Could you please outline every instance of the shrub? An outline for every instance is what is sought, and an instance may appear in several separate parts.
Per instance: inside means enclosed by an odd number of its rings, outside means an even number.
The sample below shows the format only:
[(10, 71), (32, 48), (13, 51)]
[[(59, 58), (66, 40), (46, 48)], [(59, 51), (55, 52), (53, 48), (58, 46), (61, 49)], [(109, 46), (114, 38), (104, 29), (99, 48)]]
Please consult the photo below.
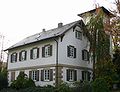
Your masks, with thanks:
[(13, 81), (11, 85), (9, 86), (16, 89), (21, 89), (29, 87), (35, 87), (35, 85), (34, 81), (26, 76), (27, 75), (23, 73), (25, 72), (20, 72), (20, 73), (17, 78), (17, 80)]
[(92, 92), (109, 92), (109, 89), (106, 82), (103, 78), (96, 78), (92, 84)]

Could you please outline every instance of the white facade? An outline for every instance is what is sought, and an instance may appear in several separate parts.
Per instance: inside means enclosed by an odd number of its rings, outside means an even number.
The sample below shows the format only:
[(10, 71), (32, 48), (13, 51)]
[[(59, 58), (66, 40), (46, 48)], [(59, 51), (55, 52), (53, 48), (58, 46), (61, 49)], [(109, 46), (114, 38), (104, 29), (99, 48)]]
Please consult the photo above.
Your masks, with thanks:
[[(61, 35), (51, 38), (42, 40), (37, 42), (24, 45), (18, 46), (8, 49), (9, 53), (8, 64), (8, 78), (10, 83), (12, 79), (13, 78), (17, 79), (16, 78), (19, 74), (20, 71), (23, 71), (30, 77), (29, 71), (32, 71), (39, 70), (39, 80), (34, 82), (36, 83), (36, 85), (44, 86), (45, 85), (53, 85), (53, 87), (56, 83), (56, 63), (58, 57), (58, 59), (58, 67), (59, 65), (57, 72), (58, 70), (58, 81), (59, 83), (64, 82), (71, 82), (82, 80), (83, 77), (81, 77), (86, 75), (82, 75), (82, 71), (86, 71), (89, 72), (90, 81), (92, 78), (92, 61), (88, 60), (83, 60), (82, 57), (82, 50), (85, 50), (89, 52), (89, 42), (86, 36), (83, 35), (83, 31), (80, 26), (81, 21), (77, 21), (79, 22), (75, 22), (74, 25), (70, 24), (67, 25), (67, 27), (65, 26), (60, 27), (62, 28), (56, 28), (55, 31), (56, 29), (58, 33), (61, 33)], [(49, 70), (52, 69), (52, 81), (48, 80), (49, 81), (44, 81), (41, 79), (42, 75), (41, 71), (45, 69)], [(48, 57), (42, 57), (42, 47), (46, 46), (47, 45), (52, 45), (52, 55)], [(37, 48), (35, 47), (39, 48), (39, 58), (34, 59), (30, 59), (30, 50), (33, 48)], [(67, 46), (72, 46), (76, 49), (75, 53), (72, 53), (72, 55), (76, 54), (75, 58), (69, 57), (67, 56), (68, 52)], [(24, 50), (27, 52), (26, 56), (27, 56), (25, 61), (19, 61), (19, 53), (23, 50)], [(13, 53), (16, 52), (17, 54), (17, 61), (13, 63), (11, 63), (11, 54)], [(81, 32), (82, 34), (82, 39), (77, 39), (76, 36), (76, 30)], [(50, 72), (48, 75), (47, 72), (45, 76), (44, 74), (44, 79), (47, 76), (51, 76)], [(67, 68), (68, 70), (69, 68), (71, 72), (69, 73), (67, 73)], [(66, 77), (67, 76), (69, 77), (70, 81), (68, 81), (67, 77)], [(13, 71), (14, 73), (14, 78), (12, 74), (12, 73)], [(47, 34), (47, 30), (46, 33), (41, 33), (43, 34)], [(57, 41), (58, 43), (58, 48), (57, 45)], [(57, 58), (57, 52), (58, 54), (58, 56)], [(49, 31), (48, 31), (49, 33), (51, 32)], [(85, 77), (84, 80), (86, 80)], [(75, 74), (74, 72), (75, 69)], [(68, 74), (69, 74), (69, 76), (67, 75)], [(67, 28), (68, 26), (68, 30)], [(76, 80), (75, 78), (76, 76)], [(62, 30), (63, 29), (65, 30)], [(57, 51), (58, 49), (58, 52)], [(44, 73), (45, 75), (45, 72)]]

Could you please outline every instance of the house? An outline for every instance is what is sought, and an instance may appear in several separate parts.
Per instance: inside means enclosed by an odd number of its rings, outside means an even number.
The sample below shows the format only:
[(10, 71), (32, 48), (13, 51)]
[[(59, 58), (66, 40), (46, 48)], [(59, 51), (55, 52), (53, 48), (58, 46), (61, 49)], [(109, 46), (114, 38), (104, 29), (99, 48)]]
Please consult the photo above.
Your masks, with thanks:
[(85, 26), (83, 20), (79, 20), (65, 25), (62, 24), (64, 23), (59, 23), (57, 28), (52, 29), (47, 31), (43, 28), (42, 32), (36, 34), (28, 37), (19, 42), (12, 46), (7, 49), (8, 51), (8, 77), (9, 83), (16, 79), (19, 74), (20, 71), (23, 71), (30, 78), (35, 81), (35, 84), (38, 85), (42, 86), (47, 85), (52, 85), (54, 86), (59, 84), (62, 82), (72, 83), (76, 81), (82, 80), (86, 80), (88, 81), (92, 80), (92, 73), (93, 63), (90, 57), (89, 49), (90, 45), (89, 41), (84, 33), (83, 27)]

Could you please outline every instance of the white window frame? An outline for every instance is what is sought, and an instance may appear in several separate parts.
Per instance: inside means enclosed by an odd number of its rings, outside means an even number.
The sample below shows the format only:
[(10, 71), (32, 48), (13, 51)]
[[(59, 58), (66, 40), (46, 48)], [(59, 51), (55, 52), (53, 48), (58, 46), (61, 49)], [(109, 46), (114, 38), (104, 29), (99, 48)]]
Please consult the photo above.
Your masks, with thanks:
[(37, 57), (37, 48), (34, 48), (33, 51), (33, 59), (36, 59)]
[(11, 56), (12, 60), (11, 63), (18, 62), (16, 61), (17, 55), (16, 51), (15, 53), (12, 53)]
[(50, 55), (50, 45), (46, 46), (45, 47), (45, 57), (49, 57)]
[(88, 61), (89, 55), (88, 51), (87, 50), (83, 50), (84, 58), (85, 61)]
[(50, 70), (49, 69), (45, 69), (44, 72), (44, 81), (50, 81)]
[(74, 58), (74, 47), (73, 46), (69, 46), (70, 50), (70, 56), (68, 57)]
[(25, 59), (25, 57), (26, 51), (22, 51), (21, 54), (21, 61), (24, 61)]
[(76, 38), (82, 40), (82, 32), (77, 30), (75, 31), (76, 33)]
[(70, 70), (70, 80), (68, 81), (74, 81), (74, 71), (72, 70)]
[(32, 76), (31, 76), (33, 81), (38, 81), (36, 80), (37, 78), (37, 72), (36, 71), (32, 71)]

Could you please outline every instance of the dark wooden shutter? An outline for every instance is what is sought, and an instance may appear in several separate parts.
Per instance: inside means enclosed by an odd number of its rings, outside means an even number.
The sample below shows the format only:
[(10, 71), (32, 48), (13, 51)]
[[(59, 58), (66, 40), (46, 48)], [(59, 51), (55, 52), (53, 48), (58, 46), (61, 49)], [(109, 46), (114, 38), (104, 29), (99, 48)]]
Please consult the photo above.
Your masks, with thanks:
[(44, 70), (41, 70), (41, 81), (44, 81)]
[(50, 69), (50, 81), (53, 81), (53, 69)]
[(74, 48), (74, 58), (76, 58), (76, 48)]
[(27, 58), (27, 51), (25, 51), (25, 61)]
[(70, 48), (71, 47), (67, 46), (67, 55), (69, 58), (70, 54)]
[(36, 81), (39, 81), (39, 70), (37, 70), (36, 73)]
[(67, 79), (68, 82), (70, 79), (70, 69), (67, 69), (66, 73), (67, 72), (66, 78), (67, 76), (66, 80)]
[(45, 47), (42, 47), (42, 57), (45, 57)]
[(84, 82), (84, 71), (82, 71), (82, 79)]
[(32, 71), (29, 71), (29, 78), (32, 79)]
[(90, 81), (90, 80), (91, 76), (90, 78), (91, 73), (89, 71), (88, 73), (88, 81)]
[(11, 54), (11, 64), (13, 61), (13, 54)]
[(75, 31), (75, 36), (77, 39), (77, 31)]
[(30, 50), (30, 59), (33, 59), (33, 50), (34, 49)]
[(48, 55), (52, 56), (52, 45), (50, 45), (50, 54)]
[(17, 62), (17, 52), (15, 55), (15, 62)]
[(37, 48), (37, 58), (39, 58), (39, 48)]
[(87, 59), (89, 62), (89, 52), (87, 50)]
[(19, 54), (19, 61), (21, 61), (21, 51)]
[(84, 60), (84, 50), (82, 50), (82, 60)]
[(74, 81), (77, 81), (77, 70), (74, 70)]

